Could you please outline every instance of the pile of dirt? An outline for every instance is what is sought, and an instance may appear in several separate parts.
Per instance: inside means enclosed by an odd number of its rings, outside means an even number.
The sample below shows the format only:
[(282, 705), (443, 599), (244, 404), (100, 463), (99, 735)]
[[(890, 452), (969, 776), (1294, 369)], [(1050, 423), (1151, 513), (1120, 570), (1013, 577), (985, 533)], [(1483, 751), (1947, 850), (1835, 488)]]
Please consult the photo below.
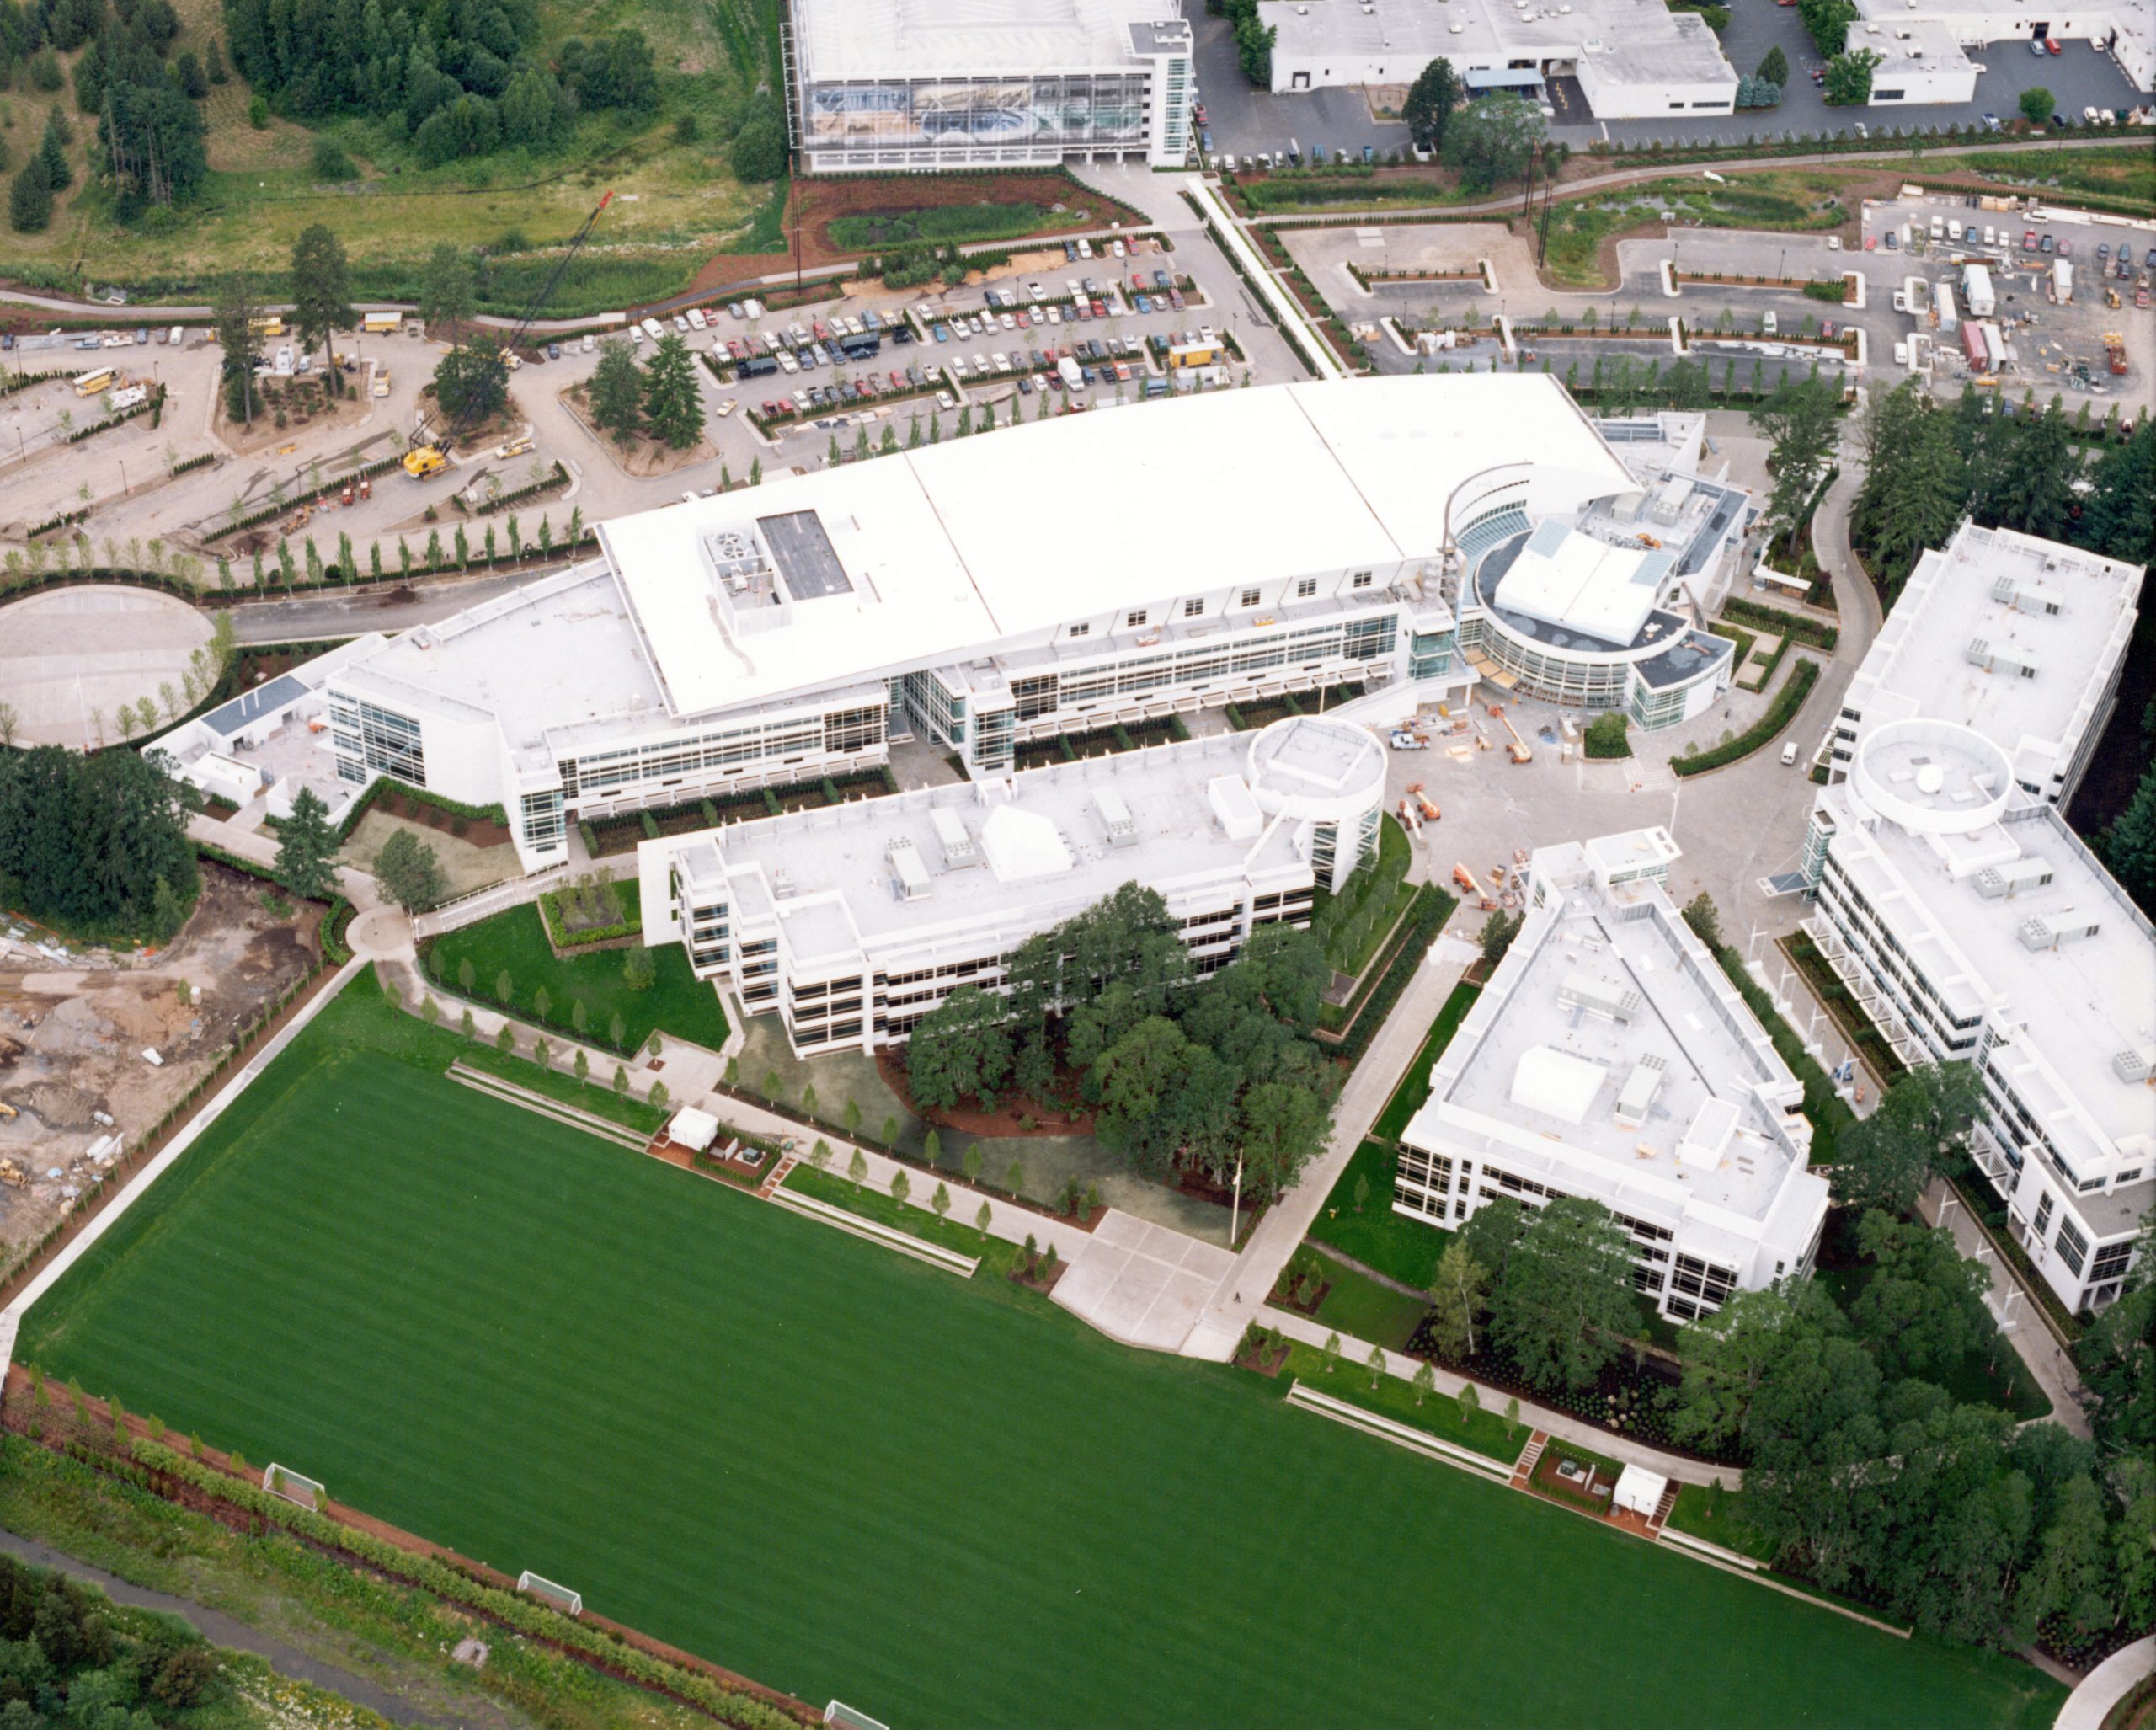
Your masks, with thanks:
[(51, 1127), (65, 1129), (86, 1129), (93, 1124), (95, 1113), (101, 1108), (98, 1098), (77, 1088), (63, 1083), (43, 1081), (29, 1087), (13, 1103), (34, 1112)]

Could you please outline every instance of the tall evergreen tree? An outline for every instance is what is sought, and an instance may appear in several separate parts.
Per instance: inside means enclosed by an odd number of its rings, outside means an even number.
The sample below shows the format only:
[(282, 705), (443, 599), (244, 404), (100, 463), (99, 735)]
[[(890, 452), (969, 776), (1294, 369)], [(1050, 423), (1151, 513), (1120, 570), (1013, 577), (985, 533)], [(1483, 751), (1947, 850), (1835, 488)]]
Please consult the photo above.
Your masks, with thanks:
[(654, 434), (675, 449), (687, 449), (701, 437), (704, 413), (694, 372), (695, 362), (680, 334), (670, 332), (659, 341), (646, 371), (643, 387), (643, 412)]
[(49, 109), (37, 158), (44, 171), (48, 187), (56, 193), (66, 190), (72, 183), (72, 173), (66, 154), (70, 131), (59, 104)]
[(315, 223), (302, 231), (294, 243), (291, 256), (291, 282), (294, 298), (294, 324), (303, 350), (321, 349), (326, 366), (329, 361), (328, 341), (335, 330), (352, 328), (357, 316), (350, 303), (350, 271), (343, 243), (325, 226)]
[(595, 424), (612, 435), (617, 444), (627, 445), (642, 430), (644, 394), (643, 373), (628, 344), (615, 338), (601, 344), (600, 355), (588, 392)]

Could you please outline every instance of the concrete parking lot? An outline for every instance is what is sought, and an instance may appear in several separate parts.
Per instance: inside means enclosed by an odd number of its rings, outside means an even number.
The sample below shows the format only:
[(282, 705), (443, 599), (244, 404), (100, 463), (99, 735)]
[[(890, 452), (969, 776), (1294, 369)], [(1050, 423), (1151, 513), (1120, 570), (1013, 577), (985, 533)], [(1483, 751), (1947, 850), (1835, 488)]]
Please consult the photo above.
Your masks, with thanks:
[(1385, 154), (1408, 144), (1406, 125), (1376, 119), (1362, 88), (1343, 88), (1279, 95), (1251, 85), (1240, 68), (1229, 19), (1193, 7), (1196, 72), (1214, 153), (1231, 152), (1240, 159), (1262, 151), (1284, 152), (1296, 144), (1307, 154), (1316, 147), (1358, 155), (1366, 144)]

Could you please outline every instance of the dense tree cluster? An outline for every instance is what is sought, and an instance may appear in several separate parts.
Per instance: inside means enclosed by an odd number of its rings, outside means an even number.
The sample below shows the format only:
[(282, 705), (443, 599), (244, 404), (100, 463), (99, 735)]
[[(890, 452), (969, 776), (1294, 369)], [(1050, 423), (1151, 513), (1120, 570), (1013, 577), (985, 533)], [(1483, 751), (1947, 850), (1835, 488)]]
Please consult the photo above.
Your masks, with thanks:
[(1539, 106), (1515, 95), (1501, 92), (1470, 102), (1456, 111), (1445, 127), (1440, 157), (1445, 165), (1458, 171), (1462, 190), (1485, 194), (1503, 182), (1524, 176), (1534, 153), (1544, 146), (1547, 130)]
[(195, 790), (173, 778), (163, 753), (116, 750), (88, 754), (47, 746), (0, 754), (0, 901), (57, 929), (163, 941), (178, 930), (199, 890), (195, 855), (185, 835), (187, 815), (200, 804)]
[(915, 1029), (907, 1048), (908, 1084), (917, 1103), (936, 1110), (971, 1097), (989, 1104), (1008, 1087), (1046, 1104), (1053, 1096), (1060, 1059), (1096, 1111), (1098, 1137), (1136, 1169), (1156, 1177), (1193, 1168), (1226, 1182), (1242, 1160), (1244, 1193), (1262, 1199), (1286, 1188), (1327, 1137), (1334, 1083), (1331, 1069), (1311, 1041), (1329, 969), (1310, 933), (1286, 926), (1261, 927), (1235, 961), (1206, 980), (1194, 979), (1188, 954), (1159, 894), (1133, 884), (1061, 926), (1031, 938), (1010, 958), (1006, 996), (963, 985)]
[[(2121, 1626), (2145, 1626), (2156, 1615), (2156, 1467), (2147, 1447), (2102, 1450), (2048, 1421), (2020, 1427), (1989, 1406), (1956, 1402), (1940, 1384), (1972, 1348), (1997, 1337), (1980, 1297), (1989, 1280), (1983, 1267), (1960, 1257), (1947, 1234), (1870, 1211), (1856, 1229), (1873, 1271), (1846, 1314), (1817, 1282), (1739, 1295), (1685, 1333), (1686, 1370), (1672, 1427), (1681, 1439), (1743, 1458), (1745, 1518), (1774, 1544), (1778, 1556), (1831, 1589), (1856, 1590), (1934, 1634), (1968, 1642), (2018, 1648), (2044, 1629), (2069, 1647)], [(2140, 1422), (2148, 1423), (2144, 1347)]]
[(689, 449), (702, 434), (703, 408), (695, 375), (695, 360), (680, 334), (670, 332), (659, 340), (648, 368), (638, 365), (629, 344), (616, 338), (604, 344), (589, 389), (594, 421), (625, 446), (644, 431), (676, 449)]
[(1411, 86), (1404, 104), (1402, 115), (1415, 145), (1433, 149), (1441, 147), (1449, 117), (1461, 99), (1465, 88), (1449, 59), (1440, 56), (1428, 63)]
[(1774, 445), (1770, 461), (1776, 478), (1769, 505), (1769, 515), (1778, 524), (1790, 529), (1800, 527), (1816, 486), (1831, 462), (1838, 441), (1841, 387), (1838, 381), (1817, 376), (1796, 381), (1785, 376), (1772, 393), (1752, 410), (1750, 419)]
[(1226, 15), (1231, 22), (1240, 69), (1252, 84), (1269, 88), (1272, 75), (1271, 52), (1277, 40), (1278, 29), (1262, 23), (1257, 0), (1209, 0), (1209, 11)]
[(11, 1730), (33, 1730), (64, 1724), (72, 1730), (155, 1730), (213, 1701), (225, 1690), (216, 1653), (177, 1617), (143, 1619), (117, 1614), (109, 1600), (65, 1576), (0, 1554), (0, 1722)]
[(2147, 505), (2156, 482), (2156, 424), (2143, 419), (2128, 439), (2089, 462), (2077, 446), (2074, 435), (2089, 430), (2086, 403), (2078, 423), (2069, 421), (2058, 398), (2040, 411), (2031, 396), (2011, 411), (1993, 396), (1969, 388), (1952, 408), (1938, 406), (1912, 383), (1874, 397), (1859, 430), (1868, 474), (1852, 515), (1852, 534), (1892, 599), (1924, 548), (1942, 547), (1964, 517), (2089, 547), (2109, 557), (2143, 564), (2156, 556), (2156, 524)]
[(280, 109), (303, 120), (361, 115), (382, 122), (392, 138), (408, 139), (423, 163), (431, 167), (510, 146), (546, 149), (562, 141), (579, 111), (648, 112), (658, 101), (658, 77), (650, 45), (638, 29), (622, 29), (592, 42), (570, 38), (550, 65), (530, 51), (536, 19), (529, 0), (454, 0), (446, 6), (413, 0), (226, 0), (225, 12), (234, 61), (258, 90), (272, 97)]

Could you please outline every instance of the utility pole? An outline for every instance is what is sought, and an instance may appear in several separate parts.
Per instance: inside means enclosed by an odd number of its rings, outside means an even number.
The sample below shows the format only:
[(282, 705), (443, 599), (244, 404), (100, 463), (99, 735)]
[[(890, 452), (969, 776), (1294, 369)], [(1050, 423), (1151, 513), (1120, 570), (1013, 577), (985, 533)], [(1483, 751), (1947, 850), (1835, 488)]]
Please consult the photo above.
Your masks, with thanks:
[(1233, 1188), (1233, 1200), (1231, 1209), (1231, 1225), (1229, 1247), (1232, 1252), (1235, 1248), (1239, 1231), (1240, 1193), (1244, 1167), (1244, 1154), (1239, 1150)]

